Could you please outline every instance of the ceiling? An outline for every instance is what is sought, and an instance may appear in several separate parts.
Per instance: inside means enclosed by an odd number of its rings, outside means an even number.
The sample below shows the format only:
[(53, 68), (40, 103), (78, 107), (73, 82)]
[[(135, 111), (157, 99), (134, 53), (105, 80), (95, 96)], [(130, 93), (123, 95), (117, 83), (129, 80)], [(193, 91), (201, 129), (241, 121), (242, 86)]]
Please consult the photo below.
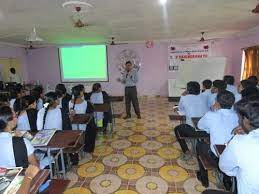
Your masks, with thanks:
[(245, 30), (259, 26), (259, 16), (250, 12), (257, 4), (259, 0), (168, 0), (166, 6), (161, 6), (157, 0), (88, 0), (87, 2), (93, 5), (93, 9), (84, 16), (83, 20), (91, 25), (81, 29), (73, 28), (70, 17), (72, 12), (63, 8), (62, 5), (66, 0), (0, 0), (0, 42), (6, 42), (20, 44), (26, 44), (24, 40), (34, 26), (36, 27), (39, 35), (45, 40), (43, 44), (67, 44), (90, 43), (103, 43), (108, 41), (110, 36), (115, 36), (117, 41), (121, 42), (126, 41), (165, 40), (171, 39), (175, 40), (188, 39), (199, 39), (201, 30), (207, 32), (204, 37), (211, 38), (218, 38), (227, 37)]

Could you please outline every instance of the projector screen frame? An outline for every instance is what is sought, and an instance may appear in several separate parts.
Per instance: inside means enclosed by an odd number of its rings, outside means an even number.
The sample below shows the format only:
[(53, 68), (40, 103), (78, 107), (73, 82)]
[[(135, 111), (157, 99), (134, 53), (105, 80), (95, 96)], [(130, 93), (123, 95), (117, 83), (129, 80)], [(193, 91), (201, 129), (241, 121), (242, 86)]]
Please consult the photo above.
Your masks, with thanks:
[[(88, 46), (92, 46), (90, 45), (79, 45), (67, 46), (63, 46), (57, 47), (58, 51), (59, 68), (60, 75), (60, 79), (61, 83), (89, 83), (100, 82), (102, 83), (109, 82), (109, 65), (108, 61), (109, 61), (108, 53), (108, 49), (107, 45), (103, 44), (104, 47), (105, 45), (106, 49), (106, 66), (107, 80), (94, 79), (90, 80), (83, 79), (71, 80), (64, 80), (63, 71), (62, 58), (61, 60), (60, 52), (61, 48), (77, 47)], [(98, 45), (102, 45), (102, 44), (96, 44)]]

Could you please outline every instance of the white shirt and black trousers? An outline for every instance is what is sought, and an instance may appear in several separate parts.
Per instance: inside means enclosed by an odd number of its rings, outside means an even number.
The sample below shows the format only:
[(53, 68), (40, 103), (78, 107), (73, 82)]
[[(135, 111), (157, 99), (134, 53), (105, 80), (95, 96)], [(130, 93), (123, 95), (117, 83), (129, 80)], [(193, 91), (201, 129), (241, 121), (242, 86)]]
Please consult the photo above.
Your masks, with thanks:
[[(230, 109), (219, 109), (219, 110), (207, 112), (200, 120), (198, 123), (198, 128), (207, 132), (210, 136), (210, 145), (205, 142), (199, 141), (196, 146), (197, 154), (197, 158), (199, 166), (199, 172), (197, 175), (198, 179), (201, 181), (203, 186), (208, 187), (209, 183), (207, 170), (203, 166), (199, 156), (203, 156), (207, 158), (213, 166), (218, 166), (218, 161), (219, 161), (214, 145), (223, 145), (229, 142), (233, 136), (231, 131), (238, 126), (238, 118), (237, 113)], [(223, 178), (223, 182), (226, 189), (231, 189), (231, 178), (223, 173), (224, 174)]]
[(132, 69), (131, 71), (125, 71), (123, 75), (122, 82), (125, 86), (125, 97), (126, 113), (128, 117), (131, 117), (131, 102), (132, 102), (136, 115), (140, 116), (140, 111), (138, 99), (137, 94), (137, 90), (136, 85), (138, 81), (138, 74), (136, 69)]
[(192, 118), (197, 117), (202, 117), (208, 110), (207, 105), (204, 99), (201, 95), (195, 95), (189, 94), (180, 98), (179, 107), (179, 113), (186, 116), (186, 124), (181, 124), (175, 127), (174, 132), (183, 152), (185, 153), (189, 150), (185, 140), (180, 137), (208, 137), (208, 134), (204, 131), (200, 131), (195, 129), (192, 121)]

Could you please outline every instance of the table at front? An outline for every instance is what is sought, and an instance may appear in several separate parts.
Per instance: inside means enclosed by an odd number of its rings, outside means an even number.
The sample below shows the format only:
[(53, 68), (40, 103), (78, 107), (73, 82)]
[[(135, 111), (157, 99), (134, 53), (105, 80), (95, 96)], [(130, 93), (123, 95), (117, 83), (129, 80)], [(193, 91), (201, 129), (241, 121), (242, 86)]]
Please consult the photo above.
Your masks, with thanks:
[(46, 181), (50, 173), (49, 170), (42, 170), (36, 175), (37, 176), (33, 178), (30, 189), (30, 194), (37, 194), (41, 185)]
[(55, 179), (51, 180), (48, 188), (47, 188), (42, 192), (40, 193), (43, 194), (60, 194), (64, 192), (65, 191), (67, 187), (70, 182), (70, 180), (64, 180)]
[[(47, 146), (35, 146), (35, 148), (43, 149), (41, 148), (47, 148), (47, 153), (48, 157), (51, 157), (51, 150), (55, 149), (59, 149), (60, 150), (61, 164), (62, 169), (61, 172), (63, 175), (64, 178), (65, 176), (65, 169), (64, 154), (63, 149), (68, 148), (75, 148), (81, 137), (83, 133), (83, 131), (75, 130), (63, 130), (61, 131), (57, 131), (53, 136)], [(50, 173), (51, 178), (53, 178), (53, 174), (52, 170), (51, 161), (49, 161)]]

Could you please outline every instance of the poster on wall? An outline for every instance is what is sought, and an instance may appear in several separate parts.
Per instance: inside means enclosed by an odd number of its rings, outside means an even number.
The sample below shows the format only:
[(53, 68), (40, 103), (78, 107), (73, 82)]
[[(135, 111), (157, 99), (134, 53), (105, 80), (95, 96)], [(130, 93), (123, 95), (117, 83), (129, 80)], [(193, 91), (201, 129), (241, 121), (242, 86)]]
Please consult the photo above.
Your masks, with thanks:
[(204, 43), (190, 44), (175, 44), (171, 43), (168, 48), (169, 64), (169, 71), (178, 71), (180, 62), (186, 60), (190, 60), (200, 58), (208, 58), (211, 54), (211, 44), (208, 42)]

